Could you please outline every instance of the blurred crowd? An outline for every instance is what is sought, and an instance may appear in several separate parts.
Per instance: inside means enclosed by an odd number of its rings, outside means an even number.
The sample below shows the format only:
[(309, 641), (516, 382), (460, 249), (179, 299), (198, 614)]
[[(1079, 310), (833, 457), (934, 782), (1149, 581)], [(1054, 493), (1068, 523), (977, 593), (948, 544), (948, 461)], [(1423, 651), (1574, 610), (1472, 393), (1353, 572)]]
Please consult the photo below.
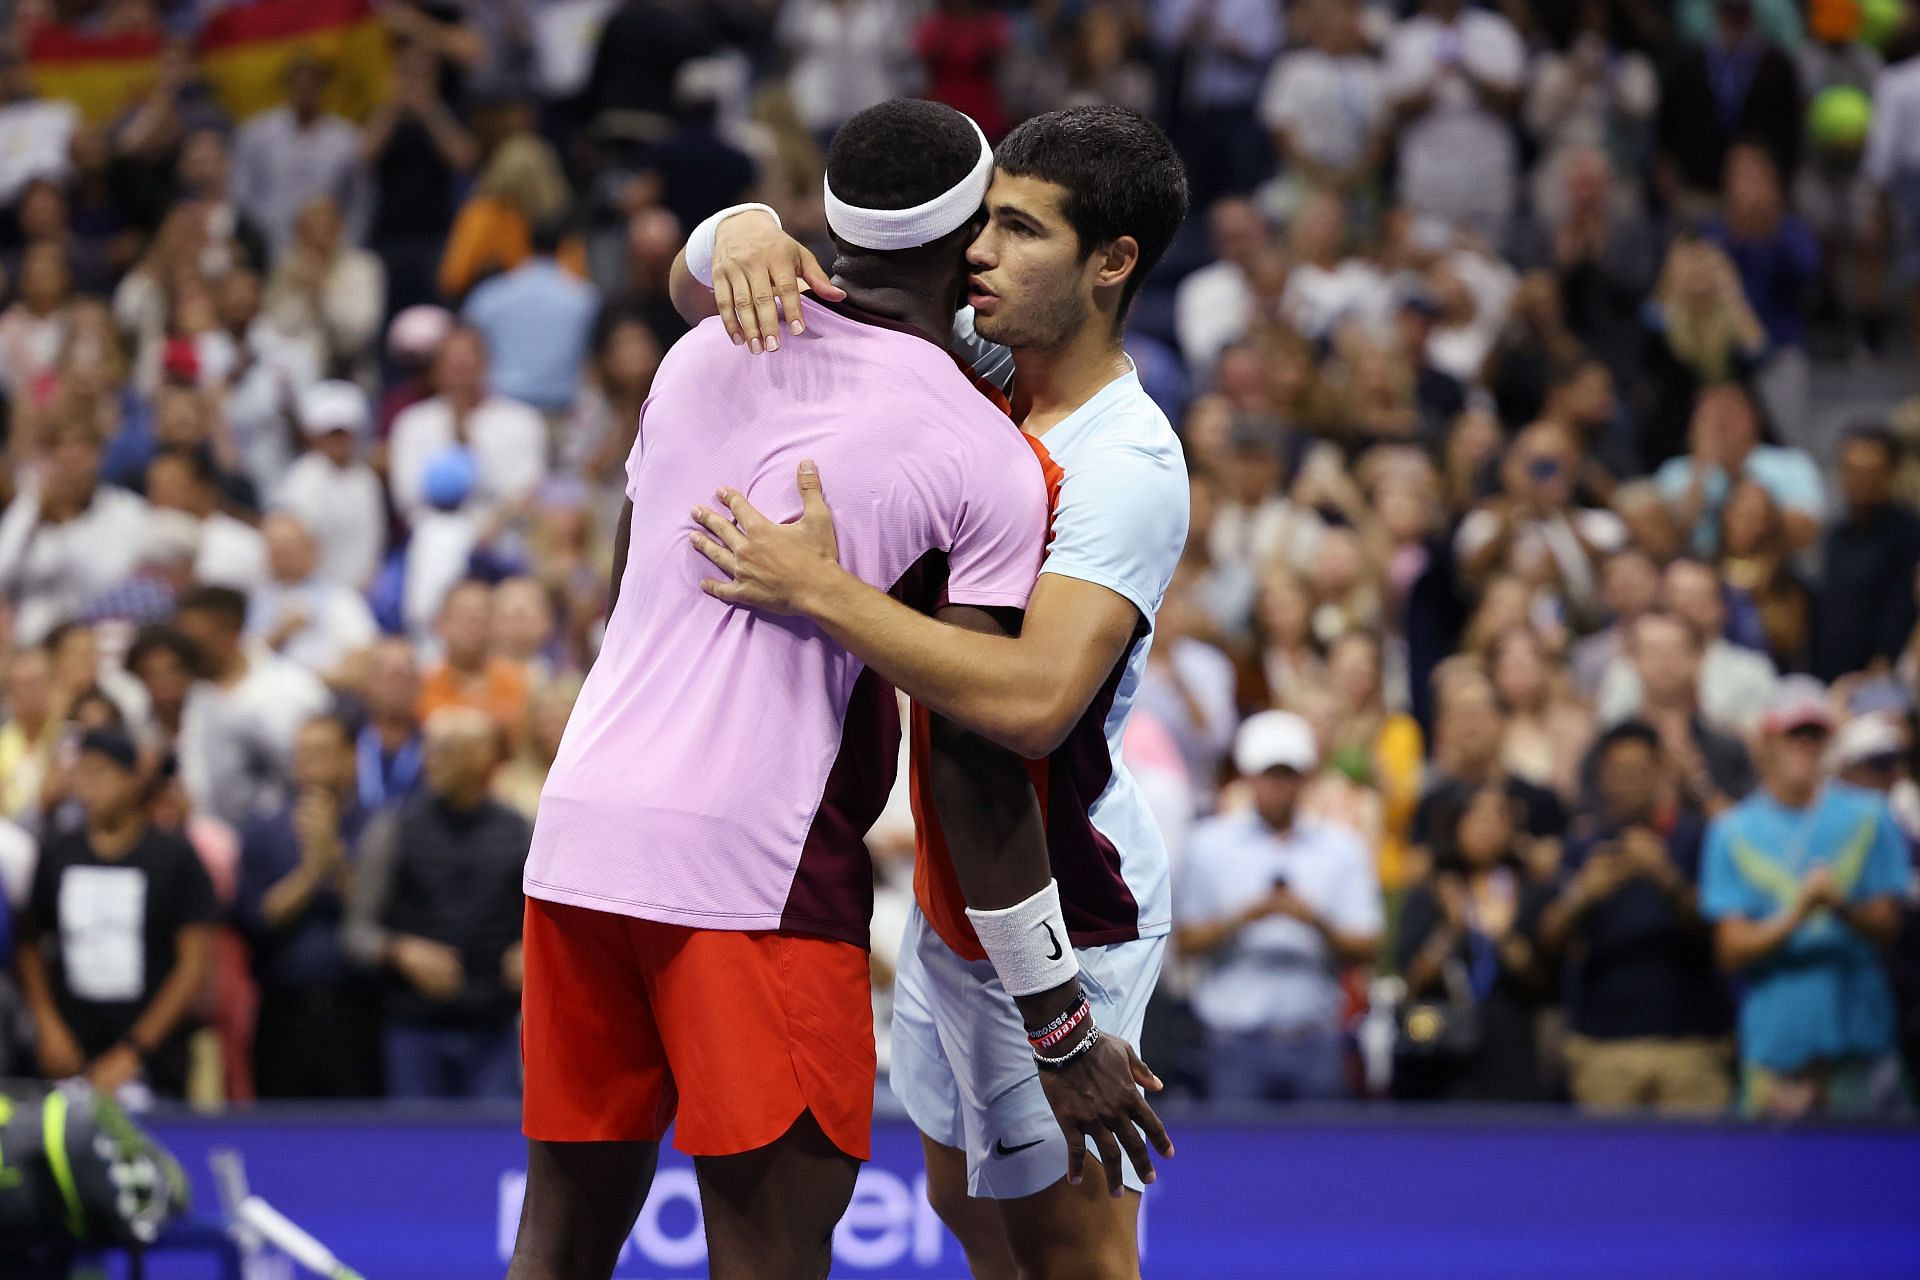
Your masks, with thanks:
[[(518, 1088), (519, 871), (541, 785), (601, 631), (627, 452), (661, 354), (687, 327), (667, 301), (667, 270), (690, 228), (727, 204), (762, 199), (823, 252), (822, 149), (840, 121), (891, 95), (929, 95), (970, 113), (990, 136), (1059, 105), (1117, 101), (1161, 120), (1188, 163), (1197, 212), (1132, 310), (1127, 349), (1188, 448), (1194, 520), (1126, 746), (1176, 860), (1176, 944), (1142, 1052), (1176, 1086), (1223, 1101), (1381, 1096), (1798, 1114), (1901, 1115), (1920, 1050), (1920, 935), (1913, 892), (1920, 650), (1920, 407), (1870, 402), (1838, 424), (1830, 389), (1911, 357), (1920, 335), (1920, 25), (1901, 0), (1033, 0), (375, 0), (377, 64), (285, 51), (265, 110), (234, 119), (208, 85), (196, 33), (246, 0), (15, 0), (0, 7), (0, 369), (7, 460), (0, 495), (0, 1066), (197, 1098), (513, 1095)], [(142, 87), (106, 112), (40, 95), (36, 37), (49, 29), (159, 40)], [(898, 805), (876, 830), (875, 1000), (882, 1010), (910, 884), (911, 824)], [(380, 99), (349, 119), (339, 86), (373, 77)]]

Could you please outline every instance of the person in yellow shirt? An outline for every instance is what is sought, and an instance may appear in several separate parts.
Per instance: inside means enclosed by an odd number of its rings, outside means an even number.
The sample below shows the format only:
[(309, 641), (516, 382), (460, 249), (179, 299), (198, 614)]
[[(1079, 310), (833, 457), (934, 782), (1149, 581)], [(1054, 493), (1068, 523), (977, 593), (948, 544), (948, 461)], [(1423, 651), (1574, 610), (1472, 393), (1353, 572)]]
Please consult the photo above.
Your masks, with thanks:
[(43, 782), (64, 725), (56, 711), (51, 658), (44, 649), (36, 648), (16, 652), (6, 666), (6, 721), (0, 725), (0, 816), (16, 820), (35, 817), (39, 806)]

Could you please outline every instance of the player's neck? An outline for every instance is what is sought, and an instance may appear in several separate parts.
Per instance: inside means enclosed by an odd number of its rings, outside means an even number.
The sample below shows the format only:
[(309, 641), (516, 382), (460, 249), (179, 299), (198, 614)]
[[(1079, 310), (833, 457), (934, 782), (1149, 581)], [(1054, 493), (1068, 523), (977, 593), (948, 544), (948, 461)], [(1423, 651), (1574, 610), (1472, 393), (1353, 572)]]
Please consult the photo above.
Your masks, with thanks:
[(1039, 437), (1071, 415), (1111, 382), (1128, 372), (1130, 365), (1117, 335), (1101, 320), (1084, 327), (1056, 349), (1025, 348), (1015, 349), (1014, 409), (1016, 418), (1029, 434)]
[(951, 331), (957, 285), (952, 281), (921, 281), (891, 269), (883, 277), (869, 272), (865, 263), (844, 258), (837, 262), (834, 283), (845, 290), (847, 306), (908, 327), (945, 349)]

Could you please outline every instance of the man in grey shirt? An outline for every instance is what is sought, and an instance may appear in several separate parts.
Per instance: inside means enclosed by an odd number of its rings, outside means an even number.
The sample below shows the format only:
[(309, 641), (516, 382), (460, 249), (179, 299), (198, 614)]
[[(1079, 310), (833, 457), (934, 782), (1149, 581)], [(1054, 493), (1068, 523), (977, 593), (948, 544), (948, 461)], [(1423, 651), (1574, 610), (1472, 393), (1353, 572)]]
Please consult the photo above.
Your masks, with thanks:
[(344, 219), (346, 236), (353, 244), (363, 243), (372, 214), (373, 189), (363, 161), (360, 134), (346, 119), (325, 112), (323, 100), (332, 69), (314, 58), (298, 58), (286, 68), (287, 104), (256, 116), (237, 133), (231, 176), (233, 202), (263, 231), (272, 255), (277, 260), (291, 242), (300, 210), (317, 197), (330, 196), (338, 203)]

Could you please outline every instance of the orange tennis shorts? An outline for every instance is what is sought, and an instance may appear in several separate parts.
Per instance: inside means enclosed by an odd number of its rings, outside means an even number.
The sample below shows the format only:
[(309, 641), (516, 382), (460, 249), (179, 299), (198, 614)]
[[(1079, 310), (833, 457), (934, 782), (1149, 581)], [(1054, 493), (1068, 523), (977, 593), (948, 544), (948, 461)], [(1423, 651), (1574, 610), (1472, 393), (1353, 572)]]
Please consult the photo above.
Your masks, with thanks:
[(838, 1150), (868, 1160), (876, 1067), (867, 954), (848, 942), (773, 933), (693, 929), (529, 898), (525, 914), (522, 1050), (525, 1073), (523, 1132), (530, 1139), (555, 1142), (658, 1141), (675, 1124), (675, 1147), (693, 1156), (732, 1155), (763, 1148), (781, 1137), (808, 1110)]

